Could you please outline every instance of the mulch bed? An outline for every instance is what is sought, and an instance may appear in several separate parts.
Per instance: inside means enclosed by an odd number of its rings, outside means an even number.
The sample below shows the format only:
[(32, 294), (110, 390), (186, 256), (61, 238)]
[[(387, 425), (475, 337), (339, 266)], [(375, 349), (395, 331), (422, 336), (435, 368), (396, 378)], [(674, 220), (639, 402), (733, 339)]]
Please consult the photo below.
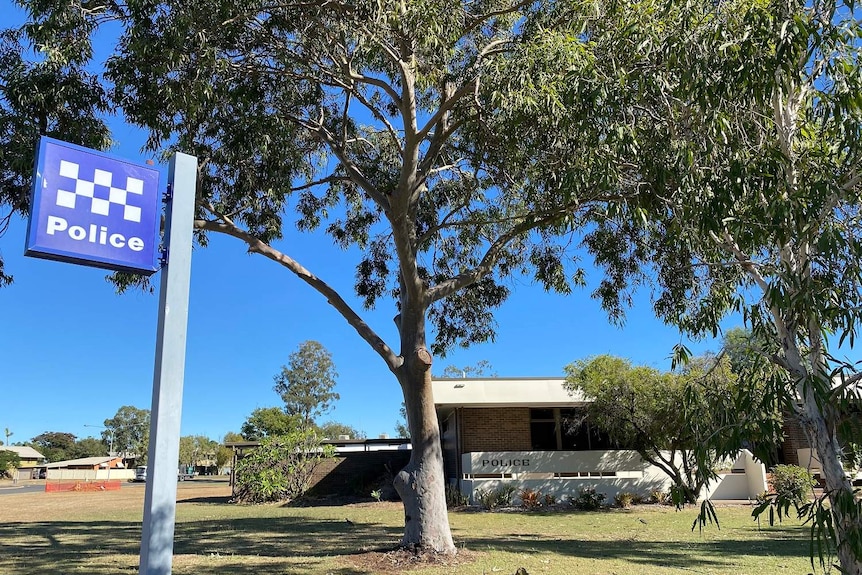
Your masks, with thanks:
[(476, 560), (480, 553), (475, 551), (464, 549), (459, 549), (457, 555), (449, 555), (427, 551), (416, 551), (399, 547), (394, 548), (370, 550), (358, 553), (344, 558), (353, 568), (367, 572), (383, 575), (395, 575), (411, 569), (433, 566), (452, 567), (469, 564)]

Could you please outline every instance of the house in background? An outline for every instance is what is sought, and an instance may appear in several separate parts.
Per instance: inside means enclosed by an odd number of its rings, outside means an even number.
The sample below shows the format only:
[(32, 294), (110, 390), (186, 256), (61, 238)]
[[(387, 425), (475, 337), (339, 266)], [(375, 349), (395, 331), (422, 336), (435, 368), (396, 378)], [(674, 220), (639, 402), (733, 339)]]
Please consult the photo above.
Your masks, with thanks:
[(33, 478), (38, 478), (39, 472), (44, 466), (45, 457), (34, 448), (27, 446), (11, 446), (1, 445), (0, 450), (10, 451), (18, 455), (20, 462), (18, 466), (18, 477), (22, 479)]
[[(605, 434), (590, 425), (582, 413), (589, 400), (566, 390), (564, 378), (442, 378), (433, 380), (433, 392), (440, 428), (446, 479), (472, 500), (478, 490), (489, 491), (505, 485), (513, 486), (518, 492), (526, 487), (558, 498), (577, 497), (582, 488), (594, 488), (611, 499), (622, 490), (648, 497), (653, 490), (668, 491), (672, 484), (668, 476), (658, 468), (642, 460), (636, 451), (615, 448)], [(767, 489), (765, 467), (744, 450), (719, 482), (709, 486), (707, 494), (714, 499), (753, 499)], [(580, 422), (574, 427), (565, 422)]]
[(123, 456), (97, 456), (50, 463), (46, 465), (47, 471), (47, 480), (109, 480), (130, 480), (134, 478), (134, 469), (126, 468), (123, 462)]

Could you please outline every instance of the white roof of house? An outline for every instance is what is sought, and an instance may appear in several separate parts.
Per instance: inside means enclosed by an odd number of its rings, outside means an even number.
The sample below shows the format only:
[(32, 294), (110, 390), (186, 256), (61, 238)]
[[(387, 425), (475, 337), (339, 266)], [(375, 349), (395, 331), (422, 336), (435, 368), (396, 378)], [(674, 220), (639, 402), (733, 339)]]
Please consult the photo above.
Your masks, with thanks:
[(36, 460), (44, 459), (44, 456), (34, 448), (27, 446), (11, 446), (1, 445), (0, 450), (11, 451), (17, 454), (21, 459), (38, 459)]
[(440, 407), (478, 407), (507, 406), (553, 407), (583, 405), (586, 401), (580, 392), (571, 393), (564, 388), (565, 378), (536, 377), (534, 378), (435, 378), (432, 382), (435, 406)]
[(96, 457), (91, 457), (55, 462), (46, 465), (47, 468), (58, 468), (74, 466), (95, 466), (105, 464), (120, 458), (109, 456), (98, 456)]

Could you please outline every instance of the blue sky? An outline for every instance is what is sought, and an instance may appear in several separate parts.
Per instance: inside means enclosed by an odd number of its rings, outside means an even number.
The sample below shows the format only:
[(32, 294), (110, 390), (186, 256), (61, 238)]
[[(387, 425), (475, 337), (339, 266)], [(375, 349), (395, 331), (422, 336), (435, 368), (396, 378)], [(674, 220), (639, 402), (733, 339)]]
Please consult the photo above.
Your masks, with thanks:
[[(380, 359), (321, 296), (271, 260), (247, 254), (240, 241), (213, 234), (209, 248), (196, 250), (193, 256), (182, 433), (221, 438), (227, 431), (237, 431), (254, 408), (279, 405), (272, 379), (303, 340), (318, 340), (330, 351), (339, 374), (337, 389), (342, 398), (327, 417), (356, 427), (372, 438), (384, 433), (393, 434), (401, 400), (399, 385)], [(98, 436), (99, 430), (84, 426), (101, 424), (125, 404), (149, 409), (151, 400), (158, 294), (131, 293), (116, 295), (103, 270), (23, 257), (26, 223), (18, 218), (0, 239), (0, 252), (16, 282), (0, 291), (0, 429), (10, 428), (12, 442), (25, 441), (44, 431), (68, 431), (80, 437)], [(468, 366), (486, 359), (499, 376), (562, 376), (565, 364), (594, 354), (609, 353), (630, 358), (634, 362), (668, 370), (671, 348), (682, 340), (678, 332), (655, 319), (644, 293), (622, 329), (612, 325), (589, 293), (598, 279), (593, 273), (590, 286), (567, 297), (548, 294), (525, 279), (511, 280), (513, 294), (496, 315), (499, 326), (497, 341), (437, 358), (432, 372), (439, 375), (447, 365)], [(361, 310), (360, 300), (351, 294), (357, 253), (340, 250), (323, 234), (301, 234), (289, 226), (277, 247), (336, 288), (355, 309)], [(381, 301), (378, 310), (362, 316), (396, 350), (395, 309), (391, 301)], [(117, 155), (141, 162), (142, 134), (114, 122)], [(690, 346), (695, 353), (719, 347), (708, 340)], [(7, 0), (0, 0), (0, 12), (6, 17), (13, 9)]]
[[(276, 264), (260, 256), (249, 256), (240, 241), (213, 235), (209, 248), (197, 248), (193, 254), (182, 434), (201, 434), (216, 438), (237, 430), (252, 409), (280, 404), (271, 379), (303, 340), (319, 340), (331, 353), (339, 374), (337, 390), (342, 397), (329, 417), (361, 429), (370, 437), (393, 432), (401, 399), (399, 385), (376, 354), (353, 331), (324, 298)], [(0, 332), (1, 389), (0, 428), (8, 427), (14, 434), (12, 441), (24, 441), (44, 431), (67, 431), (82, 437), (99, 433), (83, 426), (100, 424), (123, 405), (150, 407), (158, 296), (137, 292), (117, 295), (101, 269), (23, 257), (26, 223), (18, 219), (0, 240), (0, 252), (16, 282), (0, 291), (3, 328)], [(647, 300), (631, 312), (624, 329), (609, 325), (603, 312), (584, 289), (567, 298), (545, 293), (541, 287), (522, 280), (513, 282), (513, 294), (496, 315), (499, 326), (498, 340), (435, 359), (434, 373), (440, 374), (447, 365), (467, 366), (486, 359), (500, 376), (562, 376), (565, 364), (588, 355), (611, 353), (666, 370), (671, 347), (680, 341), (679, 333), (652, 318)], [(290, 229), (278, 247), (337, 288), (359, 310), (361, 302), (351, 294), (356, 255), (339, 249), (325, 236), (301, 234)], [(387, 301), (364, 317), (385, 340), (397, 348), (393, 305)], [(702, 342), (693, 349), (716, 348), (714, 343)], [(152, 277), (158, 287), (159, 274)]]

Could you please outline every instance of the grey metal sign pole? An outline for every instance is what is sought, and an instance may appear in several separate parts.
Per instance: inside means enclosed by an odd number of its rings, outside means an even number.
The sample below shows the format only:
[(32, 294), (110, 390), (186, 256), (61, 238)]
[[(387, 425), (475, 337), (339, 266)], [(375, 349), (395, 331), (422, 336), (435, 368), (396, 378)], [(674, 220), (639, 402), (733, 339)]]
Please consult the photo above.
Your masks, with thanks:
[(139, 575), (169, 575), (171, 571), (174, 539), (179, 445), (185, 360), (192, 239), (195, 200), (197, 161), (195, 157), (177, 152), (171, 159), (169, 167), (169, 183), (173, 192), (166, 211), (165, 242), (168, 252), (162, 271), (153, 388), (147, 474), (139, 571)]

